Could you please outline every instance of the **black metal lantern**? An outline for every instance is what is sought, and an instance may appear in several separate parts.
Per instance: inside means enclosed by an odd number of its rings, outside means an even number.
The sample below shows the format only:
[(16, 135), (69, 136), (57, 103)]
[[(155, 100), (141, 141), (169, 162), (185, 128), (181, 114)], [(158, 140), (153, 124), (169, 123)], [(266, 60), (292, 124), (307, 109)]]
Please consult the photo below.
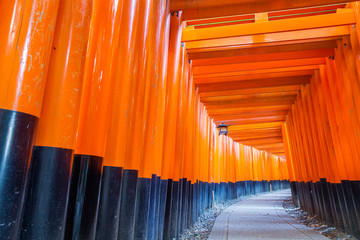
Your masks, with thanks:
[(218, 125), (219, 133), (219, 135), (227, 135), (228, 133), (228, 126), (230, 126), (222, 123)]

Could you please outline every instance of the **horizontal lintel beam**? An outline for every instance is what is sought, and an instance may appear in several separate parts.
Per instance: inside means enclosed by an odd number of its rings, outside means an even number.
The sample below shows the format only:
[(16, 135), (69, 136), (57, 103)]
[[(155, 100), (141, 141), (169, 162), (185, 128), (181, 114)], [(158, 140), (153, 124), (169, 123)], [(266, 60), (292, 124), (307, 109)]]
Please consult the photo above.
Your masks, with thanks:
[(271, 123), (253, 124), (239, 125), (229, 126), (228, 130), (230, 131), (228, 132), (233, 132), (240, 131), (246, 129), (256, 129), (273, 128), (281, 128), (282, 124), (282, 122), (273, 122)]
[(322, 28), (339, 26), (355, 24), (356, 22), (355, 16), (352, 9), (341, 10), (343, 11), (337, 13), (294, 18), (274, 21), (267, 21), (243, 24), (239, 24), (226, 26), (214, 27), (195, 29), (192, 27), (184, 28), (182, 32), (182, 41), (184, 42), (204, 40), (222, 38), (226, 38), (244, 36), (262, 34), (278, 33), (279, 32), (295, 31), (311, 29)]
[(202, 59), (215, 59), (221, 57), (233, 57), (246, 55), (261, 54), (284, 53), (284, 52), (299, 51), (319, 49), (332, 49), (338, 46), (335, 40), (324, 39), (326, 40), (313, 40), (306, 42), (305, 41), (288, 43), (289, 42), (285, 42), (281, 45), (268, 46), (254, 45), (247, 48), (242, 46), (235, 48), (234, 47), (227, 49), (219, 49), (215, 50), (207, 51), (188, 52), (189, 59), (193, 60)]
[(183, 11), (182, 18), (184, 20), (193, 20), (211, 18), (216, 18), (237, 15), (265, 12), (284, 10), (300, 8), (317, 6), (350, 2), (349, 0), (306, 0), (302, 1), (276, 0), (254, 0), (250, 1), (238, 0), (225, 0), (221, 1), (207, 0), (171, 0), (170, 6), (171, 11)]
[(222, 91), (217, 91), (200, 93), (200, 97), (202, 98), (207, 97), (230, 96), (238, 95), (253, 94), (259, 94), (268, 93), (279, 92), (296, 91), (300, 91), (301, 87), (298, 85), (287, 85), (289, 86), (269, 87), (259, 88), (241, 89)]
[(248, 47), (250, 45), (258, 45), (262, 44), (264, 46), (279, 43), (297, 41), (308, 40), (312, 41), (316, 39), (333, 38), (348, 36), (350, 33), (348, 26), (338, 26), (336, 27), (331, 27), (315, 29), (310, 29), (294, 31), (262, 34), (242, 36), (236, 37), (216, 39), (203, 40), (188, 42), (185, 45), (187, 50), (190, 51), (199, 49), (203, 49), (212, 48), (240, 46), (243, 45)]
[(307, 58), (326, 57), (334, 55), (334, 48), (323, 48), (325, 49), (320, 49), (302, 50), (298, 51), (280, 52), (257, 54), (249, 54), (237, 56), (225, 57), (212, 58), (204, 59), (196, 59), (192, 60), (192, 66), (194, 67), (201, 66), (205, 66), (225, 64), (245, 63), (250, 62), (258, 62), (294, 59)]
[(275, 87), (295, 85), (300, 85), (307, 84), (311, 81), (309, 76), (295, 76), (293, 77), (274, 78), (268, 79), (262, 79), (254, 81), (253, 80), (243, 81), (239, 81), (229, 82), (225, 84), (217, 83), (201, 84), (195, 85), (199, 88), (199, 93), (219, 91), (227, 91), (239, 89), (265, 88), (266, 87)]
[[(193, 71), (194, 77), (198, 78), (203, 77), (210, 77), (202, 74), (220, 73), (239, 72), (241, 75), (241, 71), (247, 71), (252, 70), (254, 71), (274, 69), (273, 72), (278, 72), (289, 71), (289, 70), (285, 68), (290, 68), (290, 71), (293, 70), (304, 70), (315, 69), (317, 65), (325, 64), (325, 57), (321, 57), (317, 58), (309, 58), (299, 59), (283, 60), (260, 62), (243, 63), (208, 66), (193, 67)], [(307, 68), (302, 68), (305, 66), (312, 66)], [(292, 69), (291, 68), (296, 68)]]

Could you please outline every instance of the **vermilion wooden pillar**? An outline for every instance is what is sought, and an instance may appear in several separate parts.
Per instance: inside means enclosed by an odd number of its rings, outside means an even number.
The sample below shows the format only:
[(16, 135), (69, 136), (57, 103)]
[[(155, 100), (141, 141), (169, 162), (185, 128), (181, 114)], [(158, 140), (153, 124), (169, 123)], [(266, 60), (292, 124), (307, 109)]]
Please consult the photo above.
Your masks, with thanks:
[(165, 216), (163, 234), (163, 238), (170, 238), (171, 230), (171, 221), (173, 188), (174, 164), (176, 133), (178, 117), (179, 99), (182, 57), (181, 50), (181, 12), (171, 13), (170, 22), (170, 29), (169, 52), (168, 64), (166, 97), (164, 131), (164, 136), (163, 140), (164, 144), (163, 153), (163, 159), (161, 173), (161, 178), (168, 181), (167, 195), (165, 211)]
[(48, 65), (56, 21), (59, 1), (42, 1), (34, 0), (28, 1), (13, 0), (9, 1), (1, 1), (0, 6), (1, 15), (0, 24), (0, 53), (0, 70), (2, 74), (0, 82), (0, 187), (0, 223), (0, 239), (15, 239), (19, 232), (20, 220), (25, 194), (25, 189), (34, 137), (42, 105)]
[(113, 89), (115, 80), (114, 73), (116, 69), (115, 60), (118, 50), (118, 43), (120, 32), (119, 24), (121, 17), (122, 4), (117, 0), (104, 1), (96, 0), (93, 3), (90, 26), (89, 41), (86, 56), (84, 75), (78, 126), (74, 158), (72, 170), (65, 236), (66, 239), (94, 239), (95, 237), (98, 210), (100, 186), (102, 171), (102, 165), (109, 128), (109, 123), (111, 118)]
[(51, 54), (43, 104), (31, 164), (28, 188), (21, 235), (21, 239), (39, 239), (43, 238), (60, 239), (64, 238), (68, 194), (72, 161), (76, 135), (85, 61), (92, 2), (88, 0), (81, 0), (77, 1), (60, 1), (54, 39), (51, 50)]

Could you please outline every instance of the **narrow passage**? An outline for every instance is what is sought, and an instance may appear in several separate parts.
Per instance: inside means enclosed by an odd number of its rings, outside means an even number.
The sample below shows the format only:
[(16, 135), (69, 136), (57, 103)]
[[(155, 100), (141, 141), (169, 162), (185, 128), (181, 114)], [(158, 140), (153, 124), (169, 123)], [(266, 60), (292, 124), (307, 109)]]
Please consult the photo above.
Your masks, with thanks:
[(283, 201), (291, 196), (290, 190), (282, 190), (284, 191), (279, 191), (252, 197), (241, 201), (225, 209), (217, 218), (209, 238), (216, 240), (224, 239), (228, 240), (233, 239), (329, 239), (324, 236), (299, 222), (286, 213), (282, 206)]

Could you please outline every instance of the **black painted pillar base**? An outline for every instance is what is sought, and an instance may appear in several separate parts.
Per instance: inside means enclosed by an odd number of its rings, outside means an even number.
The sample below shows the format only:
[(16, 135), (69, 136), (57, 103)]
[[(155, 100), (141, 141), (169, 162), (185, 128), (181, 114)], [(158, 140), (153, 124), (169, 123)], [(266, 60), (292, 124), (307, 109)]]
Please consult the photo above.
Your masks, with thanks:
[(81, 239), (88, 240), (95, 239), (95, 235), (97, 218), (99, 201), (99, 197), (102, 169), (102, 157), (87, 155), (74, 155), (74, 158), (71, 177), (69, 199), (65, 234), (65, 239)]
[[(139, 239), (139, 240), (147, 238), (148, 226), (150, 207), (151, 183), (151, 179), (149, 178), (138, 178), (137, 185), (136, 201), (135, 218), (135, 222), (134, 239)], [(150, 226), (148, 227), (152, 227), (154, 226)]]
[[(158, 216), (159, 214), (158, 223), (158, 232), (157, 237), (158, 240), (162, 240), (164, 236), (165, 223), (166, 209), (167, 197), (168, 191), (169, 180), (166, 180), (160, 179), (160, 188), (159, 199)], [(171, 191), (171, 187), (169, 190), (170, 191)]]
[(24, 203), (26, 184), (36, 129), (38, 121), (37, 117), (27, 114), (15, 111), (0, 109), (0, 239), (16, 239), (20, 229), (21, 219), (21, 215)]
[(291, 188), (293, 196), (293, 200), (296, 204), (298, 203), (302, 209), (306, 211), (311, 215), (316, 215), (329, 226), (333, 226), (350, 234), (360, 239), (360, 199), (359, 201), (360, 193), (360, 186), (358, 181), (343, 181), (340, 183), (330, 183), (325, 180), (327, 179), (320, 179), (320, 182), (315, 183), (309, 182), (308, 183), (302, 182), (291, 182)]
[(221, 191), (220, 196), (221, 201), (219, 202), (224, 203), (226, 200), (226, 183), (224, 182), (220, 182), (220, 193)]
[(96, 231), (96, 240), (109, 239), (117, 239), (118, 234), (120, 202), (121, 194), (122, 171), (123, 171), (121, 167), (104, 166), (103, 171), (101, 187), (99, 208), (98, 213), (98, 217)]
[(124, 169), (123, 172), (123, 177), (121, 193), (121, 200), (119, 218), (119, 224), (118, 239), (121, 240), (134, 239), (135, 221), (136, 195), (137, 191), (138, 171), (136, 170), (128, 170)]
[(215, 203), (218, 204), (222, 201), (220, 201), (221, 192), (221, 188), (220, 183), (215, 183), (214, 193), (215, 197)]
[(24, 210), (21, 234), (21, 239), (26, 239), (30, 240), (35, 239), (40, 240), (45, 239), (63, 240), (65, 232), (66, 214), (68, 202), (68, 195), (70, 183), (71, 165), (74, 150), (61, 148), (34, 146), (28, 182), (28, 186)]
[(157, 210), (159, 198), (159, 178), (154, 174), (153, 173), (151, 180), (150, 204), (149, 209), (149, 215), (148, 222), (147, 235), (146, 239), (148, 240), (152, 240), (156, 239), (158, 226), (158, 220), (159, 218), (157, 214), (159, 211)]
[(172, 204), (173, 186), (173, 181), (172, 179), (168, 179), (167, 186), (167, 190), (166, 199), (165, 204), (166, 202), (165, 209), (165, 214), (163, 230), (163, 239), (168, 240), (166, 239), (170, 239), (171, 229), (171, 222)]
[(178, 216), (179, 214), (178, 221), (178, 227), (177, 233), (178, 231), (178, 236), (183, 233), (184, 228), (183, 224), (184, 225), (185, 214), (184, 213), (186, 209), (185, 199), (186, 183), (187, 179), (185, 178), (179, 180), (179, 199)]
[(185, 196), (186, 192), (185, 194), (186, 188), (185, 190), (186, 184), (186, 178), (184, 178), (179, 180), (179, 198), (178, 217), (178, 223), (177, 228), (178, 236), (183, 233), (185, 220), (185, 210), (186, 212)]
[(188, 191), (189, 191), (187, 200), (188, 204), (187, 219), (186, 221), (187, 223), (186, 227), (188, 227), (192, 225), (193, 223), (193, 185), (191, 181), (188, 181), (187, 184)]
[(208, 194), (209, 202), (208, 208), (212, 208), (214, 203), (213, 194), (214, 191), (214, 198), (215, 196), (215, 183), (209, 183), (209, 190)]

